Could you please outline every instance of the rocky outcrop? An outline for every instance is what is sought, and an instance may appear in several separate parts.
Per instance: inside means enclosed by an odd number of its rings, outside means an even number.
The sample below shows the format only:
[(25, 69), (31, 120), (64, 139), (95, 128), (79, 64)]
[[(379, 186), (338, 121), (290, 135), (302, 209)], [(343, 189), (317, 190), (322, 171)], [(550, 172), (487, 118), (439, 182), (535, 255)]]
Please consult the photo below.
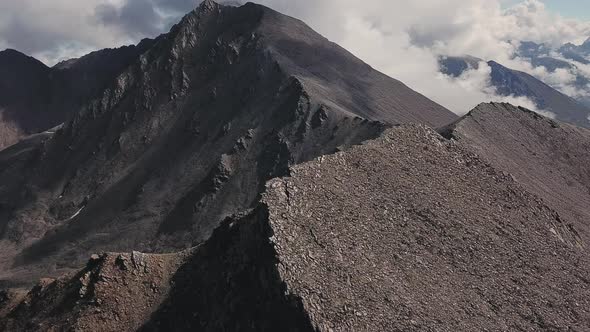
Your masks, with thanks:
[(166, 255), (148, 255), (137, 252), (129, 254), (113, 254), (93, 255), (84, 269), (75, 274), (64, 276), (58, 279), (43, 279), (25, 295), (20, 295), (20, 303), (15, 301), (4, 303), (0, 302), (0, 311), (8, 312), (0, 321), (0, 329), (7, 331), (41, 331), (70, 330), (132, 331), (142, 326), (143, 322), (149, 319), (150, 311), (161, 303), (170, 290), (173, 273), (178, 268), (189, 253)]
[(138, 254), (95, 256), (83, 271), (72, 278), (37, 287), (26, 296), (27, 300), (0, 321), (5, 326), (36, 330), (58, 329), (133, 330), (141, 326), (140, 330), (267, 331), (369, 331), (382, 330), (429, 331), (584, 330), (590, 328), (590, 287), (588, 258), (577, 246), (576, 234), (539, 198), (525, 191), (511, 176), (495, 169), (460, 144), (446, 139), (424, 126), (412, 125), (389, 129), (379, 138), (343, 152), (321, 157), (291, 168), (289, 177), (270, 180), (259, 204), (252, 210), (225, 220), (209, 239), (196, 248), (178, 255), (159, 256)]

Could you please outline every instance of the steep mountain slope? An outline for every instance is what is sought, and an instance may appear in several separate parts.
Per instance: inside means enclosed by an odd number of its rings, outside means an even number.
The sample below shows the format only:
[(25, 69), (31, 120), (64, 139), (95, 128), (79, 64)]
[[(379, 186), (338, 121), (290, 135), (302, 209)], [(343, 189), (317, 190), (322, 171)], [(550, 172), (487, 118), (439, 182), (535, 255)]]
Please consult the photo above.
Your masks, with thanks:
[[(491, 84), (496, 90), (498, 94), (505, 96), (521, 96), (529, 98), (536, 104), (539, 109), (549, 111), (555, 114), (557, 119), (580, 126), (586, 127), (590, 127), (590, 108), (544, 83), (538, 79), (526, 73), (510, 69), (494, 61), (490, 61), (487, 63), (491, 68)], [(481, 61), (473, 57), (444, 57), (440, 59), (441, 71), (446, 74), (456, 77), (460, 76), (464, 71), (478, 66)]]
[(187, 16), (167, 34), (162, 36), (98, 98), (86, 104), (74, 118), (54, 133), (26, 141), (0, 154), (0, 160), (8, 160), (0, 171), (0, 235), (0, 249), (7, 253), (0, 262), (0, 278), (12, 282), (29, 282), (43, 275), (56, 275), (77, 267), (94, 251), (115, 251), (138, 250), (156, 252), (187, 248), (206, 239), (223, 218), (250, 207), (255, 203), (268, 179), (288, 174), (289, 166), (377, 136), (390, 124), (412, 121), (438, 126), (454, 121), (456, 116), (397, 81), (375, 71), (343, 49), (325, 39), (301, 22), (258, 5), (248, 4), (238, 8), (221, 6), (211, 1), (204, 1), (201, 6)]
[(81, 272), (54, 282), (45, 280), (27, 294), (21, 305), (14, 305), (22, 295), (14, 294), (0, 310), (12, 312), (0, 319), (0, 326), (9, 329), (44, 331), (54, 328), (59, 330), (224, 331), (492, 331), (525, 330), (529, 331), (566, 330), (584, 331), (590, 328), (590, 289), (588, 256), (576, 249), (576, 234), (538, 198), (524, 191), (519, 184), (455, 142), (446, 140), (427, 127), (411, 125), (389, 130), (374, 141), (291, 168), (290, 177), (270, 181), (259, 205), (253, 210), (226, 220), (203, 245), (177, 255), (111, 254), (95, 256)]
[(559, 213), (561, 219), (568, 224), (573, 224), (579, 232), (585, 246), (590, 245), (590, 165), (590, 130), (554, 121), (540, 116), (532, 112), (517, 108), (508, 104), (482, 104), (453, 125), (442, 130), (446, 136), (454, 138), (488, 160), (495, 168), (511, 173), (523, 187), (542, 198), (546, 204)]
[(50, 68), (40, 62), (17, 51), (7, 50), (0, 52), (0, 130), (0, 149), (15, 143), (23, 137), (49, 129), (62, 123), (85, 103), (99, 94), (109, 82), (113, 80), (142, 53), (154, 43), (150, 40), (144, 40), (137, 46), (129, 46), (116, 49), (110, 49), (92, 53), (79, 59), (73, 59)]

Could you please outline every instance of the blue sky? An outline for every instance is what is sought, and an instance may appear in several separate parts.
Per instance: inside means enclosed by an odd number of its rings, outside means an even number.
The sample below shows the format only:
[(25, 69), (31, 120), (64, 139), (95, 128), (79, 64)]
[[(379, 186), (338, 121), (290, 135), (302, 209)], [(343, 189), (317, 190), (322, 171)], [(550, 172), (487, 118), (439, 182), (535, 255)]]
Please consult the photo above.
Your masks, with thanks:
[[(590, 20), (590, 0), (540, 0), (546, 5), (548, 9), (565, 17), (578, 19), (585, 20)], [(524, 0), (507, 0), (507, 5), (518, 3)]]
[(590, 20), (590, 0), (545, 0), (544, 2), (548, 8), (549, 8), (553, 11), (557, 12), (564, 16), (586, 20)]

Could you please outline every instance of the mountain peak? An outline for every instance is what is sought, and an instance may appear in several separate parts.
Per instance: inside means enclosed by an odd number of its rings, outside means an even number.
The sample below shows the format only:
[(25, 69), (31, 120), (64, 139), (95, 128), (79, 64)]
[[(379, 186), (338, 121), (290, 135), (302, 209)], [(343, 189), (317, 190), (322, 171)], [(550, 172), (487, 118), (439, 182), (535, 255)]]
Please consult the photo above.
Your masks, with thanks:
[(219, 8), (220, 4), (212, 0), (205, 0), (201, 2), (201, 4), (196, 8), (200, 11), (211, 11), (216, 9)]
[(0, 55), (18, 55), (27, 56), (22, 53), (14, 49), (8, 48), (0, 52)]
[(584, 42), (580, 47), (579, 45), (579, 49), (582, 54), (587, 56), (590, 51), (590, 38), (589, 38), (584, 41)]
[(508, 114), (518, 112), (524, 112), (528, 114), (537, 114), (523, 107), (518, 107), (508, 103), (502, 102), (483, 102), (476, 106), (469, 114), (473, 115), (486, 114), (493, 114), (499, 112), (503, 112)]
[(37, 64), (41, 65), (44, 67), (46, 67), (42, 62), (17, 50), (8, 48), (2, 51), (0, 51), (0, 57), (3, 61), (7, 61), (11, 62), (15, 61), (24, 62), (33, 62)]
[(526, 108), (519, 106), (515, 106), (511, 104), (502, 102), (491, 102), (487, 103), (481, 103), (461, 118), (454, 123), (446, 127), (439, 129), (439, 131), (443, 136), (452, 137), (452, 132), (462, 124), (466, 122), (473, 122), (477, 123), (482, 121), (501, 122), (511, 123), (509, 121), (519, 122), (519, 119), (525, 119), (521, 121), (539, 121), (549, 127), (555, 127), (559, 126), (558, 122)]

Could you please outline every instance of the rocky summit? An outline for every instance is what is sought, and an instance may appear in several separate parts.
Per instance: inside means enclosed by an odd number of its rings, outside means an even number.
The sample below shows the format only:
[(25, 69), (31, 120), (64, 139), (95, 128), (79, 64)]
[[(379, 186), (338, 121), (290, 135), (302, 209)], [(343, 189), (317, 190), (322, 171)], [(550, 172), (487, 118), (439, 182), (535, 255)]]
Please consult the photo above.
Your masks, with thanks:
[[(0, 121), (10, 135), (0, 155), (0, 330), (13, 331), (583, 331), (590, 330), (590, 218), (590, 132), (508, 104), (482, 104), (462, 118), (359, 60), (300, 21), (259, 5), (225, 6), (206, 0), (164, 35), (135, 46), (101, 51), (48, 68), (32, 58), (8, 50), (11, 59), (23, 65), (10, 67), (25, 77), (51, 77), (38, 89), (45, 90), (60, 71), (65, 92), (77, 86), (75, 95), (48, 89), (47, 96), (59, 110), (17, 94), (0, 95), (4, 114), (23, 114), (23, 120)], [(26, 127), (29, 112), (44, 112), (50, 120)]]

